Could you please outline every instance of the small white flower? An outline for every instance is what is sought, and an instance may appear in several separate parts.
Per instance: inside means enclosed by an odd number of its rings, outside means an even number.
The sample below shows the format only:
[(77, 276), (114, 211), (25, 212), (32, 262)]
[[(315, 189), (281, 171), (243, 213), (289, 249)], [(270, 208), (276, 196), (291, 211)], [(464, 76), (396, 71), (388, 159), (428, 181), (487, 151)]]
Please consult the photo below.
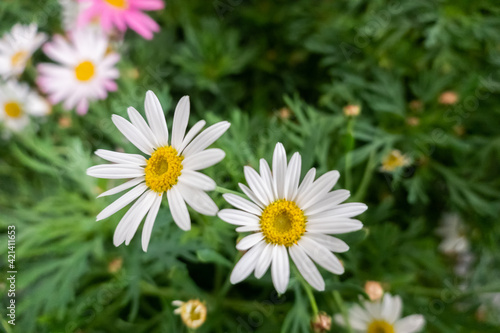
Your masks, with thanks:
[(39, 96), (36, 92), (31, 90), (27, 84), (23, 84), (13, 81), (9, 81), (6, 83), (0, 84), (0, 122), (4, 123), (6, 127), (15, 132), (22, 130), (29, 122), (29, 116), (43, 116), (49, 114), (51, 110), (51, 107), (45, 99)]
[(164, 194), (166, 194), (174, 222), (183, 230), (190, 230), (191, 222), (186, 203), (199, 213), (214, 216), (219, 208), (205, 192), (216, 189), (216, 183), (209, 177), (197, 171), (219, 163), (225, 157), (225, 153), (220, 149), (206, 149), (222, 135), (231, 125), (226, 121), (217, 123), (198, 134), (205, 124), (205, 120), (200, 120), (186, 133), (190, 110), (189, 97), (185, 96), (179, 102), (176, 108), (173, 120), (172, 135), (170, 140), (164, 113), (159, 101), (153, 92), (148, 91), (146, 95), (145, 108), (147, 123), (137, 110), (131, 107), (127, 109), (131, 122), (117, 115), (112, 116), (113, 122), (125, 137), (149, 158), (136, 154), (121, 153), (101, 149), (96, 151), (96, 155), (116, 164), (105, 164), (91, 167), (87, 171), (88, 175), (99, 178), (114, 179), (132, 179), (103, 193), (99, 197), (115, 194), (130, 188), (133, 188), (106, 208), (97, 216), (97, 220), (105, 219), (118, 211), (136, 199), (137, 200), (123, 217), (116, 229), (113, 240), (115, 247), (125, 242), (127, 246), (136, 232), (140, 223), (147, 214), (142, 233), (142, 249), (147, 251), (153, 225)]
[(36, 81), (43, 92), (47, 93), (52, 104), (64, 101), (63, 107), (67, 110), (75, 108), (79, 114), (86, 114), (90, 101), (106, 99), (108, 91), (115, 91), (117, 87), (115, 81), (119, 76), (119, 71), (114, 67), (120, 57), (117, 53), (108, 51), (108, 40), (102, 33), (89, 29), (72, 31), (69, 41), (60, 35), (54, 36), (52, 41), (45, 44), (43, 48), (45, 54), (60, 64), (45, 63), (37, 65), (40, 75)]
[(32, 55), (43, 43), (46, 39), (46, 35), (42, 33), (37, 33), (38, 28), (36, 24), (33, 23), (29, 25), (24, 25), (18, 24), (14, 25), (10, 32), (7, 32), (0, 41), (0, 75), (5, 79), (22, 74), (28, 62)]
[[(421, 315), (412, 315), (402, 318), (402, 302), (400, 296), (392, 296), (386, 293), (381, 301), (375, 302), (363, 301), (362, 306), (355, 305), (349, 309), (349, 323), (355, 332), (364, 333), (411, 333), (420, 331), (425, 324), (425, 318)], [(335, 317), (335, 321), (342, 326), (347, 326), (343, 318), (339, 313)]]
[(466, 236), (465, 226), (462, 221), (460, 217), (457, 213), (446, 213), (443, 217), (440, 223), (440, 226), (436, 229), (436, 233), (442, 237), (443, 239), (439, 246), (439, 250), (444, 253), (450, 255), (464, 254), (469, 252), (469, 242)]
[(205, 321), (207, 316), (207, 310), (206, 305), (198, 300), (190, 300), (185, 302), (178, 300), (172, 301), (172, 305), (177, 306), (177, 309), (174, 310), (174, 313), (180, 315), (182, 320), (187, 327), (191, 329), (196, 329), (200, 327)]
[(339, 204), (350, 196), (349, 190), (330, 191), (340, 176), (338, 171), (330, 171), (314, 181), (316, 172), (314, 168), (309, 171), (299, 186), (301, 170), (301, 157), (299, 153), (295, 153), (288, 164), (285, 150), (282, 144), (278, 143), (273, 154), (272, 171), (264, 159), (260, 159), (260, 174), (247, 165), (244, 169), (245, 177), (250, 187), (239, 184), (243, 192), (252, 200), (250, 201), (234, 194), (225, 194), (224, 198), (237, 209), (225, 209), (220, 211), (218, 215), (223, 221), (239, 226), (235, 231), (242, 232), (254, 232), (238, 242), (236, 249), (243, 251), (249, 250), (235, 266), (230, 278), (231, 283), (235, 284), (245, 279), (253, 272), (257, 278), (261, 278), (270, 266), (274, 286), (279, 293), (285, 293), (289, 280), (289, 254), (306, 281), (318, 290), (324, 290), (326, 284), (312, 260), (333, 274), (343, 274), (344, 268), (339, 259), (331, 252), (345, 252), (350, 248), (344, 241), (326, 234), (340, 234), (362, 229), (362, 222), (351, 218), (364, 212), (367, 208), (366, 204), (358, 203)]

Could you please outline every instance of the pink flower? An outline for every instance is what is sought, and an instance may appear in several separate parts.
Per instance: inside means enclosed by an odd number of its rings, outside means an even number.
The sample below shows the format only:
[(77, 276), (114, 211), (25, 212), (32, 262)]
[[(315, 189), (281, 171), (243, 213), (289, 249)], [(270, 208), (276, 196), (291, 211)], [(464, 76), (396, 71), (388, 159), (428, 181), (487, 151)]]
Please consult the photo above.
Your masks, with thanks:
[(114, 27), (123, 32), (127, 29), (127, 26), (139, 34), (146, 39), (152, 39), (153, 33), (159, 31), (159, 26), (155, 21), (141, 11), (160, 10), (164, 8), (163, 0), (79, 0), (79, 2), (88, 4), (79, 16), (77, 24), (80, 27), (85, 26), (95, 18), (99, 18), (101, 26), (105, 32), (109, 32)]
[(47, 56), (59, 63), (42, 63), (37, 66), (39, 74), (37, 84), (43, 92), (49, 95), (49, 100), (53, 105), (63, 101), (63, 106), (67, 111), (76, 108), (78, 114), (83, 115), (88, 111), (89, 101), (106, 99), (108, 91), (115, 91), (117, 87), (115, 81), (119, 76), (119, 72), (115, 67), (120, 57), (117, 53), (108, 50), (108, 42), (105, 36), (99, 31), (86, 29), (74, 31), (71, 35), (69, 41), (60, 35), (54, 36), (52, 41), (42, 47)]

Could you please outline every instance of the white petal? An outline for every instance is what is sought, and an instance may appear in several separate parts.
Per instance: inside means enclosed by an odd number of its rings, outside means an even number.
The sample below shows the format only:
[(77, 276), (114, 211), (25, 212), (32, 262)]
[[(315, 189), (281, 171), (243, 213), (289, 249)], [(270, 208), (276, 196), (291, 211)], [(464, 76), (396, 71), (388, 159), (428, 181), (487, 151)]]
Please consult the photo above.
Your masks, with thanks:
[(127, 109), (129, 117), (132, 123), (144, 136), (154, 147), (158, 147), (159, 145), (156, 138), (151, 129), (148, 125), (144, 119), (136, 109), (132, 107), (130, 107)]
[(114, 233), (113, 240), (113, 244), (117, 247), (122, 244), (125, 240), (130, 224), (133, 223), (137, 211), (140, 210), (140, 207), (144, 201), (145, 197), (148, 192), (146, 192), (132, 205), (122, 218), (119, 223)]
[(298, 241), (298, 245), (302, 247), (305, 251), (307, 255), (313, 259), (314, 261), (327, 270), (335, 274), (344, 274), (344, 268), (338, 259), (327, 249), (323, 246), (313, 240), (306, 235), (305, 235)]
[(259, 216), (261, 215), (262, 211), (259, 207), (252, 202), (237, 195), (230, 193), (225, 193), (227, 194), (223, 194), (224, 199), (234, 207), (252, 214)]
[(396, 322), (394, 326), (396, 332), (401, 333), (412, 333), (420, 331), (424, 326), (425, 324), (425, 320), (423, 316), (421, 315), (412, 315), (401, 319)]
[(181, 194), (187, 204), (199, 213), (209, 216), (214, 216), (218, 213), (218, 208), (214, 201), (204, 192), (202, 190), (181, 184), (179, 183), (177, 186), (178, 190)]
[(234, 230), (237, 232), (255, 232), (260, 231), (260, 225), (256, 225), (254, 224), (252, 225), (246, 225), (238, 227)]
[(106, 218), (110, 216), (118, 211), (127, 205), (141, 195), (148, 187), (144, 184), (140, 184), (119, 198), (100, 212), (97, 216), (96, 220), (98, 221)]
[(135, 165), (127, 164), (104, 164), (94, 166), (87, 169), (87, 175), (97, 178), (112, 179), (117, 179), (134, 178), (144, 176), (144, 168)]
[(290, 200), (295, 197), (297, 192), (300, 178), (301, 166), (301, 157), (299, 153), (294, 153), (287, 168), (285, 179), (285, 183), (284, 194), (286, 199)]
[(154, 152), (153, 148), (153, 144), (149, 142), (143, 134), (133, 125), (121, 116), (116, 115), (112, 115), (112, 120), (115, 125), (126, 138), (140, 150), (144, 153), (150, 155)]
[(143, 226), (141, 242), (143, 251), (147, 252), (148, 247), (153, 227), (154, 223), (160, 207), (162, 199), (162, 195), (157, 194), (152, 205), (150, 210), (146, 218), (144, 226)]
[(144, 200), (140, 203), (138, 208), (134, 214), (134, 217), (127, 229), (125, 240), (125, 244), (128, 245), (135, 234), (140, 224), (148, 212), (158, 196), (158, 193), (151, 191), (147, 191), (144, 195), (143, 193)]
[(251, 248), (261, 241), (264, 237), (264, 236), (260, 231), (259, 233), (255, 233), (247, 236), (242, 239), (237, 243), (236, 248), (237, 249), (241, 251), (245, 251)]
[(206, 191), (216, 190), (216, 185), (215, 181), (208, 176), (199, 172), (193, 170), (185, 169), (187, 170), (182, 170), (182, 172), (178, 179), (179, 184), (183, 184)]
[(306, 174), (304, 178), (297, 191), (297, 193), (293, 201), (295, 201), (298, 203), (302, 202), (304, 199), (304, 194), (308, 193), (308, 192), (311, 186), (312, 187), (314, 179), (316, 174), (316, 170), (315, 168), (311, 168)]
[(275, 201), (274, 188), (272, 174), (269, 166), (266, 160), (261, 158), (260, 163), (260, 175), (262, 180), (262, 184), (269, 200), (271, 202)]
[(191, 226), (191, 222), (188, 210), (186, 204), (178, 190), (176, 186), (174, 186), (169, 190), (167, 192), (167, 196), (170, 209), (174, 221), (181, 229), (185, 231), (190, 230)]
[(311, 215), (325, 211), (329, 210), (336, 207), (340, 203), (346, 200), (350, 195), (350, 191), (342, 189), (330, 192), (321, 200), (317, 202), (304, 211), (306, 215)]
[(323, 234), (306, 232), (306, 234), (310, 238), (322, 245), (326, 247), (329, 251), (340, 253), (345, 252), (349, 250), (349, 246), (343, 241), (335, 237)]
[(146, 166), (147, 162), (146, 158), (141, 155), (124, 153), (112, 151), (101, 149), (99, 149), (94, 153), (98, 156), (108, 161), (116, 163), (129, 164), (136, 164), (140, 166)]
[(309, 284), (319, 291), (323, 291), (325, 287), (325, 283), (322, 277), (317, 268), (312, 261), (306, 254), (303, 249), (299, 246), (290, 246), (289, 251), (291, 257), (298, 269), (301, 274)]
[(262, 242), (256, 246), (252, 248), (246, 253), (242, 257), (235, 266), (231, 274), (230, 278), (230, 282), (233, 284), (239, 283), (245, 279), (251, 274), (254, 269), (258, 259), (264, 247), (264, 243)]
[(252, 190), (245, 185), (240, 183), (238, 185), (244, 193), (246, 195), (256, 204), (262, 208), (266, 207), (265, 206), (263, 202), (256, 196)]
[(159, 101), (155, 94), (151, 91), (146, 92), (145, 107), (145, 111), (148, 122), (152, 131), (157, 139), (159, 146), (168, 146), (168, 129), (163, 110)]
[(228, 223), (235, 225), (250, 226), (250, 225), (254, 226), (254, 225), (258, 226), (260, 221), (258, 217), (252, 214), (242, 211), (234, 209), (224, 209), (218, 212), (218, 217)]
[(364, 212), (368, 208), (366, 204), (360, 203), (347, 203), (338, 205), (333, 208), (319, 213), (313, 214), (308, 214), (308, 219), (317, 218), (317, 219), (338, 218), (348, 218), (356, 216)]
[(183, 155), (188, 156), (202, 151), (209, 146), (218, 139), (221, 135), (225, 133), (230, 126), (230, 123), (226, 121), (222, 121), (213, 125), (209, 127), (201, 133), (193, 140), (191, 142), (183, 151)]
[(326, 195), (336, 183), (340, 176), (339, 172), (335, 170), (326, 173), (317, 179), (310, 188), (308, 192), (304, 193), (300, 203), (297, 202), (303, 210), (307, 210), (311, 206), (320, 200), (324, 199)]
[(339, 234), (351, 232), (356, 231), (362, 229), (363, 225), (360, 221), (352, 219), (337, 219), (339, 220), (334, 220), (321, 223), (311, 223), (309, 220), (306, 227), (308, 232), (318, 233), (335, 234)]
[(274, 245), (270, 244), (266, 244), (266, 245), (261, 254), (258, 260), (256, 265), (254, 274), (257, 279), (260, 279), (265, 273), (269, 267), (271, 263), (272, 259), (272, 255), (274, 247)]
[(290, 272), (289, 267), (289, 260), (287, 251), (285, 246), (275, 246), (273, 250), (272, 259), (271, 271), (273, 283), (277, 291), (281, 294), (285, 293), (288, 285)]
[(145, 178), (142, 176), (130, 180), (124, 183), (104, 192), (99, 195), (98, 198), (101, 197), (112, 195), (121, 192), (138, 184), (144, 181)]
[(200, 120), (189, 130), (178, 149), (177, 148), (179, 155), (183, 150), (199, 132), (205, 125), (207, 123), (203, 120)]
[(216, 148), (211, 148), (213, 149), (208, 149), (189, 156), (185, 158), (182, 164), (185, 169), (196, 170), (204, 169), (209, 167), (219, 162), (225, 157), (225, 153), (223, 150)]
[(262, 203), (266, 206), (270, 203), (270, 199), (268, 197), (266, 193), (265, 186), (261, 178), (257, 172), (252, 168), (248, 166), (244, 166), (244, 174), (248, 184), (253, 193), (257, 196)]
[(188, 96), (183, 96), (180, 100), (177, 105), (175, 110), (172, 130), (172, 134), (171, 145), (179, 151), (179, 149), (181, 146), (185, 133), (189, 118), (190, 110), (190, 102)]
[(382, 316), (387, 319), (389, 323), (393, 324), (397, 321), (396, 320), (400, 318), (402, 313), (402, 302), (400, 297), (398, 296), (391, 297), (391, 295), (389, 294), (385, 294), (382, 303)]
[(273, 174), (275, 198), (280, 199), (284, 198), (284, 187), (286, 172), (287, 165), (286, 152), (282, 144), (277, 142), (273, 155), (272, 172)]

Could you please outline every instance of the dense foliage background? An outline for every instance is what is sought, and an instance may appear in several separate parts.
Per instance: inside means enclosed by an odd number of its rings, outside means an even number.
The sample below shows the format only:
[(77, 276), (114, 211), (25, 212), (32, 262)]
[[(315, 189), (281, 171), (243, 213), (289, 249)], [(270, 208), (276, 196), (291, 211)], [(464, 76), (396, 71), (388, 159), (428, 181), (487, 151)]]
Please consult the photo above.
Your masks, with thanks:
[[(155, 91), (170, 116), (180, 96), (191, 95), (191, 124), (202, 118), (209, 124), (228, 119), (233, 126), (215, 145), (227, 151), (225, 160), (206, 172), (222, 186), (234, 190), (243, 179), (243, 165), (258, 167), (260, 157), (270, 160), (275, 142), (282, 141), (290, 154), (298, 150), (303, 158), (303, 171), (315, 166), (320, 174), (335, 168), (342, 174), (337, 187), (351, 190), (352, 201), (366, 202), (370, 209), (360, 217), (366, 229), (342, 236), (352, 248), (341, 256), (347, 272), (338, 277), (321, 270), (328, 283), (324, 293), (315, 293), (319, 308), (332, 316), (359, 299), (366, 280), (381, 281), (385, 289), (404, 298), (404, 314), (421, 313), (427, 318), (425, 332), (498, 332), (500, 313), (491, 293), (500, 291), (500, 223), (500, 181), (498, 169), (500, 154), (500, 2), (492, 0), (348, 1), (318, 1), (238, 0), (192, 1), (168, 0), (165, 10), (151, 14), (163, 28), (150, 42), (129, 31), (117, 50), (121, 53), (119, 89), (106, 100), (92, 104), (89, 113), (82, 117), (58, 107), (34, 129), (0, 140), (0, 202), (2, 295), (6, 287), (6, 226), (17, 226), (18, 318), (14, 329), (1, 317), (3, 329), (13, 332), (185, 332), (181, 319), (173, 314), (172, 300), (196, 298), (206, 301), (209, 316), (198, 332), (309, 332), (312, 311), (304, 290), (293, 275), (287, 292), (279, 298), (272, 286), (270, 274), (232, 286), (227, 279), (239, 256), (234, 228), (215, 217), (202, 216), (192, 211), (192, 230), (184, 233), (173, 222), (167, 205), (161, 206), (147, 254), (140, 249), (140, 236), (133, 239), (130, 246), (113, 247), (112, 234), (124, 211), (97, 223), (94, 216), (115, 198), (96, 199), (97, 194), (119, 183), (86, 177), (85, 169), (101, 161), (92, 154), (96, 148), (134, 150), (111, 123), (111, 113), (125, 115), (128, 105), (142, 110), (146, 89)], [(4, 0), (0, 1), (0, 32), (8, 31), (16, 22), (38, 22), (41, 31), (51, 34), (62, 31), (58, 1)], [(464, 221), (473, 259), (465, 274), (456, 275), (457, 258), (439, 253), (440, 238), (435, 231), (445, 211), (458, 213)], [(380, 171), (381, 163), (392, 149), (398, 149), (412, 160), (410, 165), (389, 173)], [(346, 117), (341, 110), (347, 104), (362, 105), (359, 117)], [(454, 91), (459, 99), (450, 105), (438, 100), (444, 91)], [(23, 75), (23, 81), (33, 82), (37, 71), (31, 65)], [(228, 207), (219, 192), (210, 194), (221, 208)], [(35, 53), (34, 62), (48, 59), (40, 52)], [(343, 331), (333, 323), (332, 332)]]

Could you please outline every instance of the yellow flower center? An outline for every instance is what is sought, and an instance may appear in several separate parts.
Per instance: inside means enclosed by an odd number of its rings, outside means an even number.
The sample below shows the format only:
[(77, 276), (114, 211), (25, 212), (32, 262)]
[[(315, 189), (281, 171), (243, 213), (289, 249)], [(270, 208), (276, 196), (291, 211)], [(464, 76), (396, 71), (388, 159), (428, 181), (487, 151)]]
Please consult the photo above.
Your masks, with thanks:
[(297, 206), (295, 202), (283, 199), (279, 199), (266, 207), (262, 213), (260, 221), (261, 229), (264, 235), (266, 242), (277, 245), (283, 245), (289, 247), (297, 243), (305, 232), (306, 219), (302, 210)]
[(162, 193), (170, 189), (173, 185), (177, 184), (178, 178), (181, 174), (182, 168), (183, 168), (182, 163), (183, 157), (178, 155), (176, 150), (170, 146), (158, 148), (151, 156), (148, 160), (145, 169), (145, 177), (146, 185), (154, 191), (158, 193)]
[(21, 116), (22, 114), (22, 110), (20, 105), (16, 102), (6, 102), (4, 106), (5, 113), (10, 117), (13, 118), (17, 118)]
[(106, 0), (104, 1), (110, 5), (111, 6), (120, 9), (127, 9), (128, 7), (128, 1), (126, 0)]
[(407, 157), (398, 150), (393, 150), (384, 160), (382, 163), (382, 169), (385, 171), (393, 171), (398, 168), (401, 167), (408, 165), (409, 161)]
[(203, 303), (198, 300), (190, 300), (183, 304), (181, 310), (181, 317), (186, 326), (190, 328), (195, 329), (199, 327), (204, 323), (206, 319), (207, 311), (206, 307)]
[(395, 331), (393, 325), (389, 324), (389, 323), (383, 320), (376, 320), (372, 322), (371, 322), (369, 326), (368, 325), (367, 333), (394, 333)]
[(76, 78), (80, 81), (84, 82), (89, 80), (94, 76), (95, 72), (95, 67), (93, 63), (89, 61), (84, 61), (79, 64), (79, 65), (75, 67), (75, 72)]
[(16, 66), (20, 64), (25, 61), (28, 55), (28, 52), (27, 52), (23, 50), (16, 52), (11, 58), (11, 62), (12, 66)]

